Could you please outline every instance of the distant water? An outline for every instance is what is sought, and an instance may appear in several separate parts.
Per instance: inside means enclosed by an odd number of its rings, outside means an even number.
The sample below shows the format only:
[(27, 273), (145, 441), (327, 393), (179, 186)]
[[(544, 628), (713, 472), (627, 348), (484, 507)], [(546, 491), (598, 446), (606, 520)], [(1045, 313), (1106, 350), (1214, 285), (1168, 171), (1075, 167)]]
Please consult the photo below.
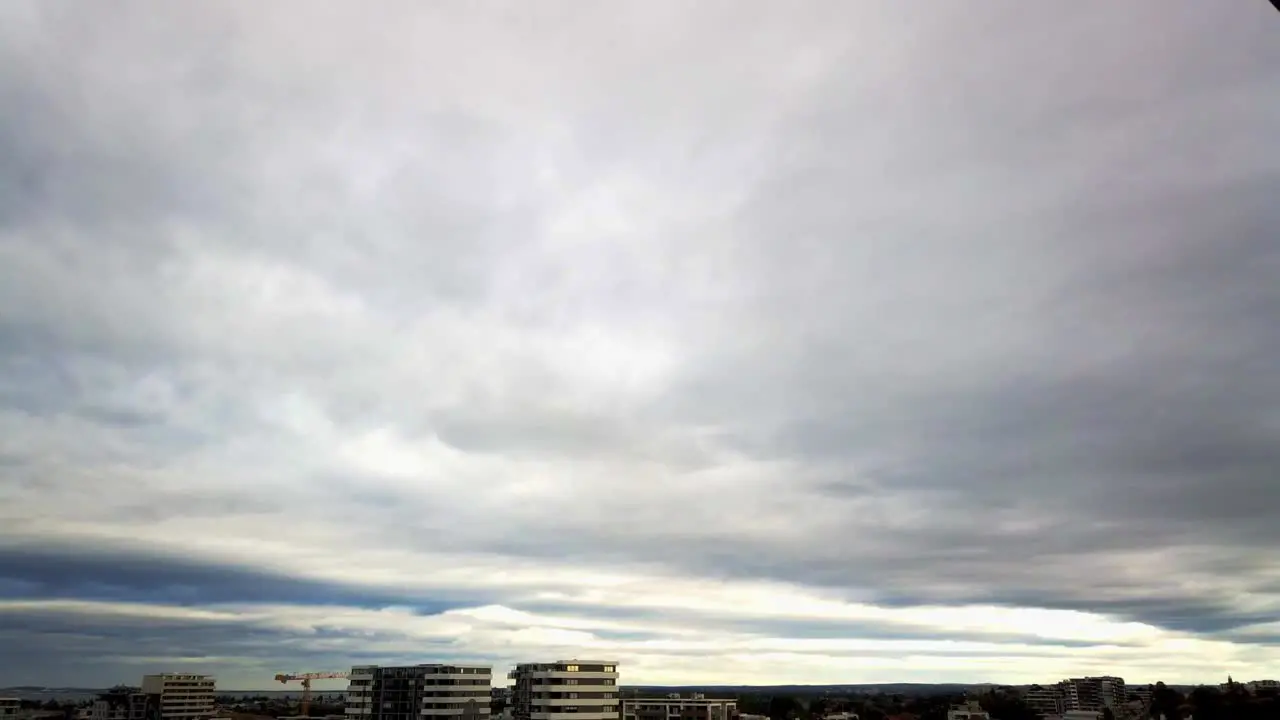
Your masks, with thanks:
[(33, 690), (28, 688), (0, 688), (0, 696), (9, 697), (14, 697), (24, 700), (33, 700), (43, 702), (53, 700), (61, 703), (72, 702), (76, 703), (94, 699), (99, 691), (91, 689), (78, 688)]

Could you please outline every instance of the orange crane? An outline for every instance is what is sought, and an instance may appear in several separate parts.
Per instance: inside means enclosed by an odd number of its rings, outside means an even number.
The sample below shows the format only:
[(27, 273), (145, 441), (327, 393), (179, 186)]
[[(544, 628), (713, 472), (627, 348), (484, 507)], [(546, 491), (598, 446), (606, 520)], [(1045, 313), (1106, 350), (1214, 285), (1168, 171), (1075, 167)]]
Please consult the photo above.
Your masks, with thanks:
[(300, 707), (300, 715), (305, 717), (309, 715), (311, 699), (311, 681), (321, 679), (344, 679), (349, 677), (349, 672), (312, 672), (308, 673), (283, 673), (275, 675), (275, 680), (283, 684), (296, 680), (301, 682), (303, 691)]

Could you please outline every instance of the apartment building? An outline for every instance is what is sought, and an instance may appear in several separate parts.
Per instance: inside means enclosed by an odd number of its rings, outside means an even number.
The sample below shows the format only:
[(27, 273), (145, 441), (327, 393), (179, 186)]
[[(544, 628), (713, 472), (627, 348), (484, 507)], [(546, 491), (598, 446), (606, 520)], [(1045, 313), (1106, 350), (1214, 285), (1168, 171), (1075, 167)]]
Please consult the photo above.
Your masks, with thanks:
[(11, 720), (17, 716), (21, 707), (21, 699), (14, 697), (0, 697), (0, 720)]
[(1104, 708), (1121, 708), (1125, 703), (1127, 698), (1125, 684), (1122, 678), (1107, 676), (1096, 677), (1074, 678), (1066, 680), (1059, 684), (1062, 690), (1065, 711), (1100, 711)]
[(736, 700), (708, 699), (701, 693), (694, 693), (684, 697), (677, 693), (672, 693), (665, 697), (625, 699), (621, 701), (622, 720), (739, 720)]
[(116, 686), (99, 695), (90, 708), (89, 716), (91, 720), (156, 720), (159, 716), (160, 705), (156, 696), (149, 696), (138, 687)]
[(355, 666), (350, 671), (345, 712), (348, 720), (429, 720), (433, 718), (448, 718), (452, 720), (488, 720), (490, 715), (492, 668), (488, 665), (462, 664), (422, 664), (411, 666)]
[(595, 660), (566, 660), (554, 662), (518, 664), (509, 676), (513, 681), (513, 720), (620, 720), (620, 708), (617, 685), (618, 675), (616, 662)]
[(143, 676), (141, 692), (149, 697), (146, 702), (155, 704), (155, 717), (159, 720), (204, 720), (213, 716), (215, 704), (216, 682), (212, 676), (195, 674), (166, 673)]
[(1023, 692), (1023, 698), (1026, 705), (1030, 708), (1043, 715), (1060, 715), (1065, 711), (1063, 690), (1061, 686), (1056, 685), (1046, 687), (1038, 685), (1032, 685)]

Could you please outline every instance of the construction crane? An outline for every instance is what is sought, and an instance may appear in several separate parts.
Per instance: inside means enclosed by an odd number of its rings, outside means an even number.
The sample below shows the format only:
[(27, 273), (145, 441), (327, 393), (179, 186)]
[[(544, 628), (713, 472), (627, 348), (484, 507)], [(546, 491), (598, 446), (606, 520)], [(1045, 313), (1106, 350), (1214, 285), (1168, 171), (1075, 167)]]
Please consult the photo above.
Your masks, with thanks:
[(349, 672), (311, 672), (309, 673), (283, 673), (275, 675), (275, 680), (283, 684), (293, 681), (300, 681), (303, 689), (302, 697), (300, 705), (300, 715), (305, 717), (309, 715), (311, 699), (311, 681), (322, 679), (344, 679), (349, 677)]

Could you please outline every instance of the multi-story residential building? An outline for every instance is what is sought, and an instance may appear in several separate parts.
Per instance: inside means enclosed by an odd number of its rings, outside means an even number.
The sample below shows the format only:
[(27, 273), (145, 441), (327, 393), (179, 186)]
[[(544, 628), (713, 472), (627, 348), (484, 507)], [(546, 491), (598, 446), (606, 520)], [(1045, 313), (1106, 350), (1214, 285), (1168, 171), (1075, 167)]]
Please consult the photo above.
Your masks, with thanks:
[(512, 720), (512, 715), (511, 700), (512, 696), (511, 689), (505, 686), (493, 687), (491, 691), (490, 714), (490, 720)]
[(622, 720), (739, 720), (736, 700), (708, 699), (701, 693), (694, 693), (682, 698), (679, 693), (672, 693), (665, 697), (624, 699), (621, 703)]
[(517, 665), (509, 677), (514, 680), (513, 695), (513, 720), (620, 720), (620, 710), (617, 683), (618, 675), (616, 662), (595, 660), (565, 660), (551, 663), (526, 663)]
[(147, 702), (156, 704), (156, 712), (159, 720), (204, 720), (213, 716), (215, 704), (216, 681), (211, 675), (166, 673), (143, 676), (141, 692), (149, 697)]
[(99, 695), (91, 707), (89, 715), (91, 720), (158, 720), (160, 705), (156, 696), (143, 693), (140, 687), (116, 686)]
[(492, 668), (488, 665), (462, 664), (422, 664), (411, 666), (382, 667), (378, 666), (357, 666), (350, 670), (345, 713), (349, 720), (429, 720), (433, 718), (448, 718), (452, 720), (488, 720), (490, 713)]
[(1062, 688), (1065, 711), (1100, 711), (1104, 708), (1118, 708), (1124, 705), (1127, 698), (1124, 679), (1117, 677), (1104, 676), (1067, 679), (1058, 685)]
[(13, 697), (0, 697), (0, 720), (11, 720), (17, 716), (21, 707), (21, 699)]
[(1063, 690), (1061, 686), (1051, 686), (1045, 687), (1038, 685), (1032, 685), (1024, 691), (1023, 698), (1026, 705), (1030, 708), (1043, 715), (1061, 715), (1064, 710), (1064, 703)]

